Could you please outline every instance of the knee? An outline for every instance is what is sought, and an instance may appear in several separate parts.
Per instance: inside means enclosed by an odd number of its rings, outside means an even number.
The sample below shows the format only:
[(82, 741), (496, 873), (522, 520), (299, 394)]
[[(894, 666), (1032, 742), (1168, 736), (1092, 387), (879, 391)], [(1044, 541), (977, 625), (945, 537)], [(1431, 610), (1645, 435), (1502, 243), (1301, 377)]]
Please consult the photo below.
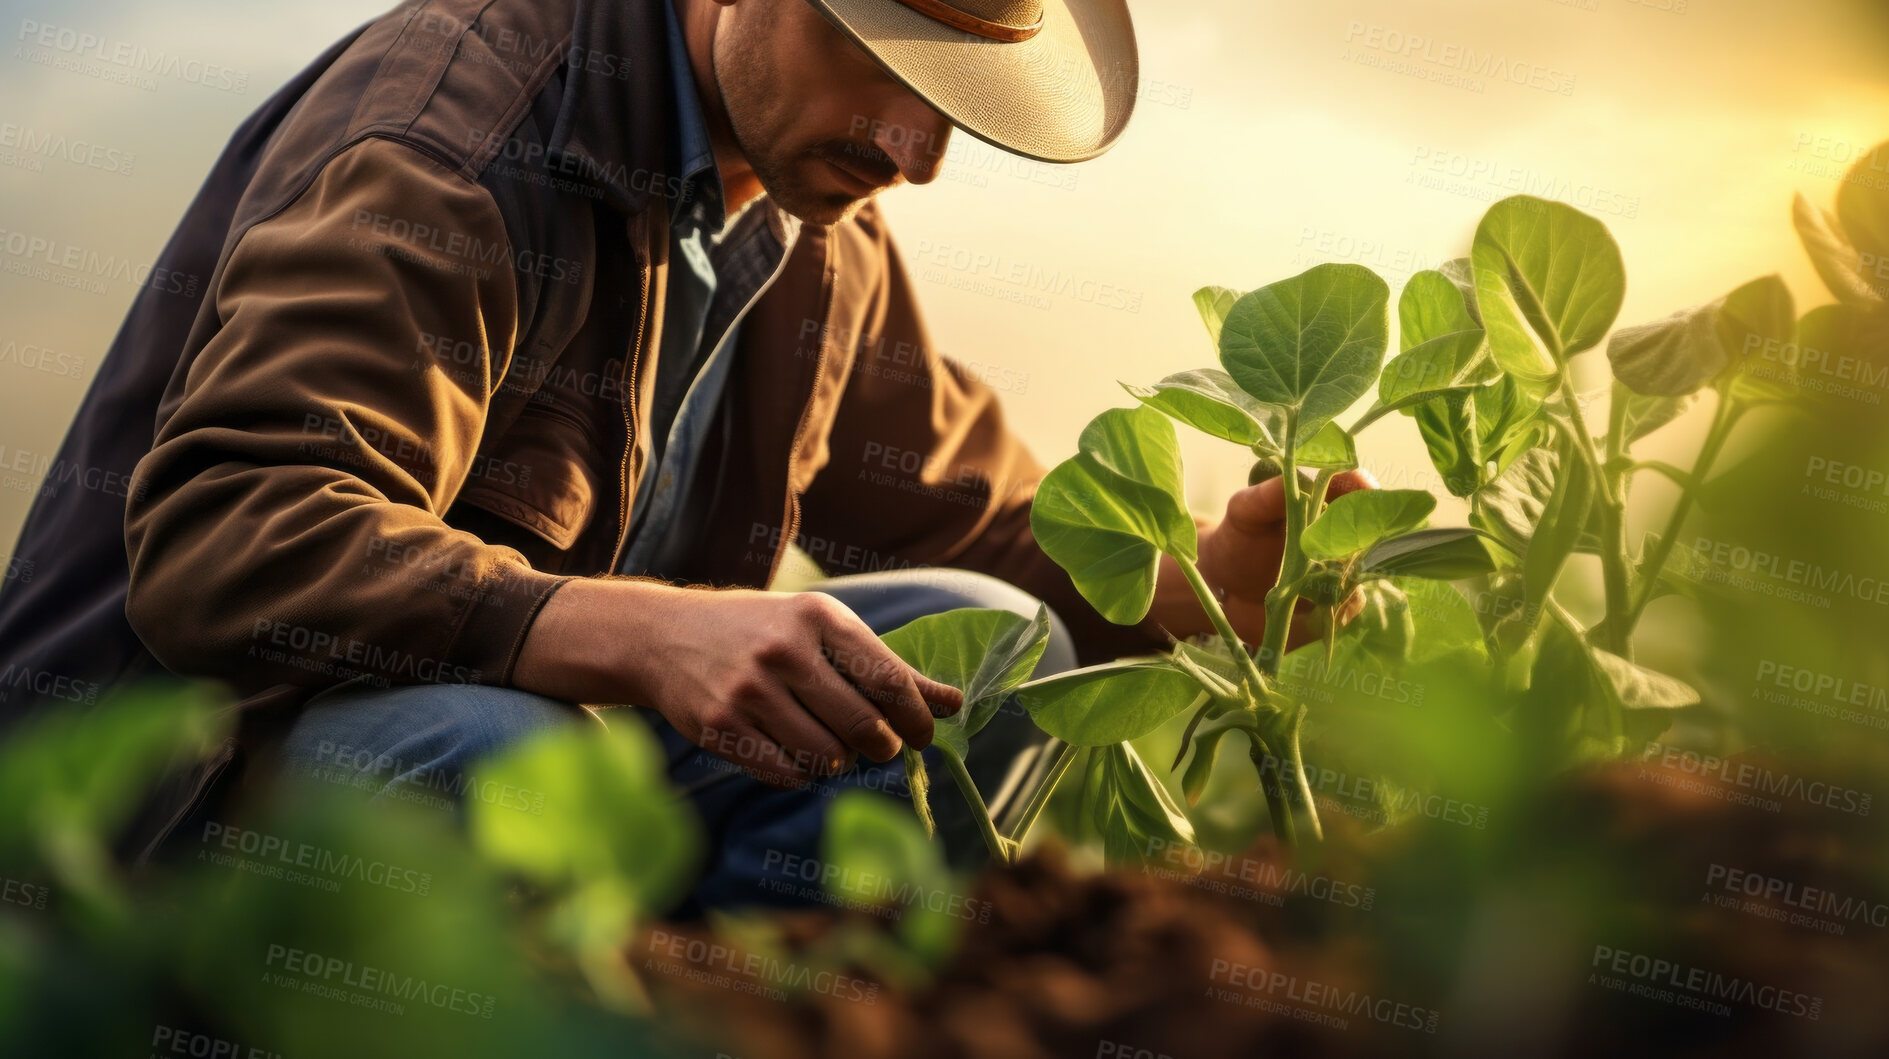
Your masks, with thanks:
[(517, 744), (542, 731), (579, 721), (589, 716), (580, 706), (510, 688), (474, 685), (429, 685), (330, 692), (310, 702), (290, 733), (290, 756), (314, 763), (378, 774), (388, 779), (426, 769), (461, 768)]

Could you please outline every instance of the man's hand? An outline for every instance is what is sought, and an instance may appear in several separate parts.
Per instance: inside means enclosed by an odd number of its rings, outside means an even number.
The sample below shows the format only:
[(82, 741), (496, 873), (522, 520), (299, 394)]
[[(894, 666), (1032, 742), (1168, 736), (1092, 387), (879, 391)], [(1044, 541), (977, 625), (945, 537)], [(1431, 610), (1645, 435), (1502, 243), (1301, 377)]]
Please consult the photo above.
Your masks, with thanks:
[(848, 607), (826, 594), (689, 589), (640, 580), (581, 580), (558, 589), (531, 627), (513, 678), (517, 687), (577, 702), (629, 704), (654, 708), (689, 740), (739, 765), (771, 786), (792, 788), (851, 767), (858, 754), (886, 762), (907, 745), (920, 750), (932, 742), (934, 716), (951, 716), (963, 705), (958, 690), (930, 680), (903, 663)]
[[(1283, 555), (1285, 510), (1283, 478), (1276, 478), (1236, 491), (1228, 501), (1225, 517), (1218, 523), (1201, 522), (1198, 567), (1204, 580), (1221, 598), (1221, 604), (1236, 632), (1250, 645), (1262, 643), (1265, 626), (1265, 597), (1276, 581)], [(1175, 562), (1163, 555), (1154, 604), (1146, 622), (1181, 638), (1213, 632), (1213, 627)], [(1360, 470), (1333, 476), (1327, 494), (1329, 499), (1376, 485), (1368, 473)], [(1303, 628), (1296, 622), (1290, 642), (1296, 645), (1316, 635), (1317, 630)]]

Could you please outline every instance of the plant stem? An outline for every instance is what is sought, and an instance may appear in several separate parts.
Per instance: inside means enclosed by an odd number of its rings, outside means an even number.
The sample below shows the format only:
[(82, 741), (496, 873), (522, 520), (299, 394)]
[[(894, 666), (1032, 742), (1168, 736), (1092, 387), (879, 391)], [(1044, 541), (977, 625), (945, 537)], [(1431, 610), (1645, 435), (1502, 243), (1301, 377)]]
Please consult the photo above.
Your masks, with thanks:
[(1193, 561), (1175, 554), (1174, 558), (1225, 645), (1239, 664), (1246, 679), (1251, 682), (1251, 693), (1256, 696), (1267, 686), (1252, 657), (1243, 645), (1220, 604)]
[(1065, 742), (1057, 751), (1058, 755), (1049, 772), (1034, 792), (1010, 831), (1009, 840), (1020, 846), (1038, 818), (1047, 806), (1055, 790), (1072, 767), (1082, 748)]
[(1295, 410), (1287, 414), (1285, 447), (1281, 454), (1283, 487), (1286, 516), (1283, 539), (1283, 552), (1279, 577), (1267, 595), (1265, 604), (1266, 624), (1259, 653), (1259, 669), (1270, 679), (1276, 679), (1288, 641), (1292, 616), (1298, 597), (1299, 582), (1305, 571), (1306, 561), (1299, 541), (1306, 525), (1306, 505), (1301, 493), (1294, 453), (1298, 428), (1298, 417)]
[(959, 755), (948, 745), (936, 744), (965, 800), (971, 809), (985, 843), (993, 857), (1000, 863), (1009, 864), (1014, 862), (1014, 844), (999, 833), (991, 817), (987, 806)]
[(1296, 828), (1286, 791), (1280, 779), (1279, 769), (1285, 766), (1285, 759), (1273, 753), (1270, 747), (1257, 733), (1249, 732), (1251, 742), (1249, 755), (1258, 774), (1262, 791), (1266, 800), (1274, 833), (1281, 843), (1288, 847), (1297, 847)]
[(1607, 616), (1598, 627), (1607, 649), (1620, 656), (1630, 658), (1631, 648), (1625, 617), (1629, 605), (1629, 578), (1625, 545), (1625, 503), (1611, 470), (1601, 460), (1567, 364), (1563, 363), (1558, 376), (1559, 387), (1568, 411), (1574, 434), (1570, 446), (1586, 464), (1595, 481), (1600, 506), (1601, 536), (1599, 556), (1602, 567)]
[(1731, 399), (1722, 389), (1713, 420), (1685, 485), (1652, 552), (1642, 565), (1640, 590), (1621, 618), (1622, 628), (1630, 634), (1657, 590), (1659, 579), (1676, 543), (1678, 533), (1697, 500), (1697, 488), (1702, 485), (1706, 473), (1715, 462), (1745, 406)]

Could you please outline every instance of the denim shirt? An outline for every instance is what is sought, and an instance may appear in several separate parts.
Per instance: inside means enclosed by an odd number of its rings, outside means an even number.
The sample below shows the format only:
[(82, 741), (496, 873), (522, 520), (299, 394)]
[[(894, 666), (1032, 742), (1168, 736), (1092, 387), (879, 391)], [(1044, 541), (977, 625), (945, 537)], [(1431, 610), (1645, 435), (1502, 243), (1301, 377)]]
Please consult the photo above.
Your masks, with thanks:
[(662, 577), (691, 538), (690, 526), (710, 508), (714, 481), (698, 482), (697, 467), (731, 370), (741, 318), (778, 275), (798, 234), (799, 223), (763, 195), (729, 218), (687, 52), (673, 9), (665, 2), (674, 102), (673, 158), (684, 189), (672, 204), (670, 258), (650, 423), (651, 471), (644, 476), (633, 504), (630, 537), (619, 567), (620, 573)]

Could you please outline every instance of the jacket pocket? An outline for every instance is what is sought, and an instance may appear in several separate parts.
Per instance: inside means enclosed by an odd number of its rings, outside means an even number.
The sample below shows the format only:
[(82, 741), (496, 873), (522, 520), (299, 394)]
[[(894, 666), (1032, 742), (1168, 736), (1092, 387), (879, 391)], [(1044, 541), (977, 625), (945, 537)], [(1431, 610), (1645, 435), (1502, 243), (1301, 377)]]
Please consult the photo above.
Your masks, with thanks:
[(457, 500), (497, 515), (530, 531), (560, 551), (568, 551), (591, 521), (600, 499), (602, 451), (597, 430), (584, 415), (554, 402), (534, 401), (526, 405), (505, 435), (482, 447)]

